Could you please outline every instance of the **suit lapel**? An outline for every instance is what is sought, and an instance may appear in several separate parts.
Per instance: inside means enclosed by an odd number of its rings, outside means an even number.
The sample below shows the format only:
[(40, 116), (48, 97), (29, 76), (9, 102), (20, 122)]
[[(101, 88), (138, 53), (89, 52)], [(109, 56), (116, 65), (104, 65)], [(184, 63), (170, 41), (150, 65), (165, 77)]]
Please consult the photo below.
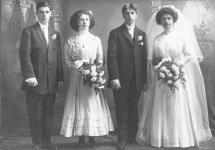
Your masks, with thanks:
[(133, 39), (131, 38), (129, 33), (128, 32), (127, 28), (125, 24), (123, 24), (122, 27), (122, 32), (123, 36), (127, 39), (133, 44)]
[(138, 38), (138, 33), (139, 33), (138, 29), (135, 25), (134, 32), (134, 42), (137, 43), (138, 41), (136, 40), (138, 40), (137, 36)]
[(48, 34), (49, 42), (48, 43), (49, 47), (52, 45), (53, 39), (51, 38), (54, 33), (55, 33), (52, 27), (51, 26), (50, 24), (48, 30)]
[(36, 32), (39, 38), (44, 45), (47, 46), (47, 43), (44, 35), (40, 27), (39, 23), (37, 23), (36, 26)]

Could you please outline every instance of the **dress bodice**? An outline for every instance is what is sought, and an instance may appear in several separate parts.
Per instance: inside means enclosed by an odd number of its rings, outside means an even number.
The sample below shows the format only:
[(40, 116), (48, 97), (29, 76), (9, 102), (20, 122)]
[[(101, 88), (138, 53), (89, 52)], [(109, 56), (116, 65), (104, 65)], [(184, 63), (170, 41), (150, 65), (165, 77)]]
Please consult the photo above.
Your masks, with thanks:
[(155, 38), (154, 49), (154, 56), (157, 57), (162, 57), (160, 58), (167, 57), (180, 58), (184, 52), (185, 44), (184, 40), (185, 41), (183, 37), (180, 33), (173, 31), (169, 33), (164, 33), (164, 32)]
[(101, 59), (101, 61), (103, 56), (102, 49), (100, 38), (96, 36), (91, 34), (86, 34), (88, 35), (79, 35), (71, 36), (68, 40), (65, 46), (66, 52), (67, 50), (67, 54), (70, 58), (83, 59)]

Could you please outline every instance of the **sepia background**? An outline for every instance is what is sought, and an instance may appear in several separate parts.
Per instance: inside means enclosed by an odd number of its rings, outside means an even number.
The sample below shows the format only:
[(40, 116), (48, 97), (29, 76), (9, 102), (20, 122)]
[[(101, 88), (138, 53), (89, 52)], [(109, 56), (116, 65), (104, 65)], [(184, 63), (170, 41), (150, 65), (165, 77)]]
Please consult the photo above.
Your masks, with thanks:
[[(215, 39), (215, 1), (211, 0), (129, 0), (51, 0), (47, 0), (51, 2), (54, 8), (55, 12), (52, 19), (54, 28), (60, 32), (62, 37), (62, 44), (63, 46), (65, 41), (73, 32), (69, 25), (69, 21), (72, 14), (79, 9), (84, 9), (91, 10), (95, 16), (96, 25), (92, 30), (92, 32), (100, 37), (102, 42), (104, 54), (106, 57), (107, 47), (107, 40), (110, 31), (123, 23), (121, 12), (122, 5), (127, 2), (133, 2), (137, 4), (138, 8), (138, 16), (137, 25), (145, 32), (147, 23), (153, 12), (161, 5), (173, 4), (182, 11), (187, 18), (193, 23), (196, 34), (203, 53), (204, 59), (201, 65), (202, 70), (205, 81), (208, 104), (210, 125), (213, 132), (215, 129), (215, 51), (215, 47), (214, 43)], [(20, 89), (22, 78), (20, 68), (18, 49), (21, 35), (21, 30), (25, 27), (35, 23), (36, 22), (35, 11), (35, 5), (39, 0), (1, 0), (1, 29), (0, 68), (0, 136), (5, 137), (29, 136), (29, 129), (25, 103), (24, 93)], [(68, 83), (68, 73), (65, 67), (65, 87), (57, 93), (54, 124), (54, 133), (59, 135), (64, 106), (64, 99)], [(109, 105), (114, 122), (115, 122), (115, 117), (113, 97), (110, 89), (105, 89), (104, 91)]]

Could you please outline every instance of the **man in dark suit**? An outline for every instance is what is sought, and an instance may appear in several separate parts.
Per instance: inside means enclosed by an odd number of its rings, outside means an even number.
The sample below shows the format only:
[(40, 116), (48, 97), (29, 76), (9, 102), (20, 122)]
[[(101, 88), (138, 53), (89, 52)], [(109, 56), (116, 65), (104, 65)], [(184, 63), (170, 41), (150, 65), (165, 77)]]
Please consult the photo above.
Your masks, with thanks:
[(56, 149), (58, 148), (51, 143), (51, 136), (54, 106), (55, 102), (55, 98), (58, 86), (62, 86), (63, 82), (63, 67), (61, 49), (61, 41), (59, 33), (53, 30), (49, 25), (49, 20), (51, 16), (51, 12), (52, 8), (48, 2), (39, 2), (36, 7), (38, 20), (36, 24), (26, 28), (23, 30), (21, 39), (20, 48), (20, 52), (21, 70), (23, 75), (23, 79), (22, 89), (25, 90), (26, 98), (27, 110), (29, 118), (31, 135), (33, 144), (33, 150), (48, 149)]
[(122, 14), (124, 19), (124, 23), (120, 26), (110, 32), (108, 43), (108, 48), (107, 63), (109, 79), (108, 86), (110, 86), (113, 90), (116, 108), (116, 115), (118, 130), (118, 142), (117, 146), (118, 150), (124, 149), (128, 141), (129, 142), (134, 142), (138, 126), (138, 115), (137, 104), (141, 91), (146, 89), (147, 63), (146, 56), (147, 58), (146, 41), (146, 34), (135, 25), (135, 21), (137, 17), (137, 7), (133, 4), (125, 4), (122, 9)]

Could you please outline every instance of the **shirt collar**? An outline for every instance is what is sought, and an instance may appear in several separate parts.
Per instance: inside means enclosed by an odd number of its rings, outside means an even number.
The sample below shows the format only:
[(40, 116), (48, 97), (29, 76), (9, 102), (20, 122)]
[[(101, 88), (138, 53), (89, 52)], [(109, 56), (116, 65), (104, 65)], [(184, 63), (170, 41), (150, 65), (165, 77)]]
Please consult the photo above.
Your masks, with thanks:
[(128, 30), (132, 30), (133, 31), (135, 27), (135, 25), (128, 26), (130, 25), (125, 24)]
[(48, 29), (48, 24), (46, 25), (41, 24), (38, 20), (38, 24), (39, 23), (41, 29), (44, 29), (42, 28), (47, 29)]

